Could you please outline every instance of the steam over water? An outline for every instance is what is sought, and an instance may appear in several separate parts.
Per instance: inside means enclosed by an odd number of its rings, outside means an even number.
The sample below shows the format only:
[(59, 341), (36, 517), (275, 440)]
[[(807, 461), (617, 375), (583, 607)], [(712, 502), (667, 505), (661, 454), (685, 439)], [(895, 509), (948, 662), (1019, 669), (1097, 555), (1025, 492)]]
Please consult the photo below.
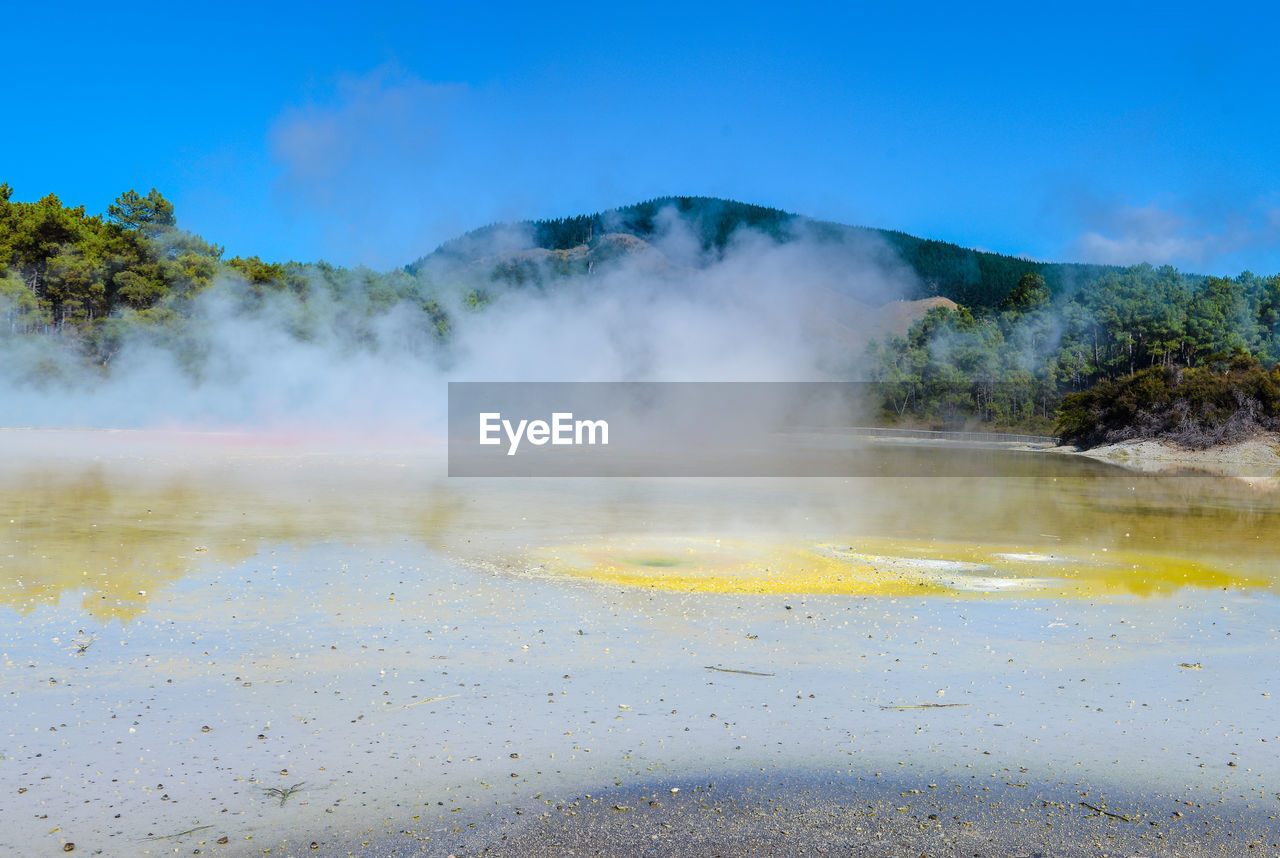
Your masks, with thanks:
[[(6, 784), (0, 851), (27, 855), (90, 854), (363, 854), (410, 850), (444, 857), (533, 837), (577, 806), (673, 808), (721, 779), (770, 792), (798, 780), (836, 784), (848, 801), (826, 818), (863, 819), (872, 809), (935, 851), (1059, 847), (1105, 841), (1121, 854), (1206, 854), (1220, 844), (1265, 846), (1276, 841), (1279, 582), (1272, 534), (1280, 530), (1280, 500), (1265, 488), (1227, 479), (1142, 477), (1069, 457), (995, 457), (989, 477), (945, 475), (971, 451), (882, 446), (886, 464), (942, 463), (934, 478), (453, 480), (444, 476), (444, 385), (447, 380), (856, 380), (869, 311), (913, 286), (877, 248), (835, 248), (804, 240), (783, 246), (744, 233), (723, 256), (707, 257), (674, 221), (656, 249), (551, 289), (505, 291), (481, 311), (451, 305), (455, 325), (445, 341), (426, 334), (422, 307), (362, 308), (358, 293), (248, 302), (228, 283), (201, 298), (183, 346), (156, 336), (127, 341), (107, 368), (80, 368), (50, 341), (5, 339), (0, 423), (38, 429), (0, 429), (0, 684), (8, 728), (0, 736), (0, 784)], [(649, 844), (678, 855), (682, 844), (656, 825)]]

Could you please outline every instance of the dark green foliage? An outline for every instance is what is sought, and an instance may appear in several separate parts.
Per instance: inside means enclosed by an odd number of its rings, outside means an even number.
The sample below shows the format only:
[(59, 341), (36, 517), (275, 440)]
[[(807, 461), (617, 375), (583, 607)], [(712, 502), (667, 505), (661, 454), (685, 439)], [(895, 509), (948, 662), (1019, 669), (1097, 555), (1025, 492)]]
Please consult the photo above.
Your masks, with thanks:
[[(560, 219), (488, 225), (444, 244), (432, 254), (406, 267), (412, 274), (429, 266), (433, 260), (472, 264), (491, 251), (499, 236), (521, 235), (517, 250), (567, 251), (584, 247), (594, 248), (603, 236), (618, 232), (652, 242), (660, 238), (665, 227), (662, 212), (673, 210), (697, 239), (702, 250), (710, 255), (722, 252), (740, 231), (751, 230), (782, 242), (804, 235), (832, 245), (848, 244), (865, 254), (869, 239), (881, 241), (916, 273), (920, 290), (908, 298), (943, 296), (982, 312), (998, 308), (1027, 272), (1038, 274), (1051, 294), (1065, 293), (1105, 273), (1121, 270), (1110, 266), (1038, 262), (964, 248), (944, 242), (922, 239), (902, 233), (813, 220), (781, 210), (714, 197), (663, 197), (599, 213)], [(514, 285), (541, 284), (539, 267), (528, 258), (493, 260), (493, 278)], [(576, 267), (557, 274), (581, 273)]]
[(233, 258), (226, 263), (228, 267), (240, 273), (248, 283), (258, 286), (270, 285), (284, 280), (286, 272), (285, 266), (278, 263), (266, 263), (256, 256), (246, 258), (240, 257)]
[(1021, 278), (1030, 273), (1039, 275), (1050, 294), (1061, 294), (1110, 272), (1120, 270), (1112, 266), (1073, 263), (1049, 263), (964, 248), (945, 242), (917, 238), (897, 231), (884, 231), (880, 234), (918, 276), (923, 286), (923, 294), (913, 297), (942, 296), (980, 311), (998, 307), (1016, 288)]
[(173, 204), (164, 198), (154, 187), (146, 197), (142, 197), (135, 190), (130, 190), (121, 195), (108, 209), (107, 213), (110, 221), (126, 231), (137, 231), (151, 238), (156, 238), (166, 230), (176, 226)]
[(593, 237), (601, 232), (600, 215), (583, 215), (567, 218), (537, 221), (533, 222), (533, 242), (535, 246), (552, 250), (565, 250), (581, 245), (589, 244)]
[[(227, 284), (235, 312), (252, 312), (269, 300), (285, 299), (286, 328), (298, 339), (311, 339), (323, 330), (354, 345), (373, 340), (369, 319), (400, 304), (422, 314), (422, 331), (429, 340), (443, 340), (450, 331), (449, 316), (430, 283), (401, 269), (382, 274), (361, 268), (351, 271), (326, 264), (270, 263), (255, 257), (222, 260), (222, 249), (178, 227), (173, 205), (154, 189), (144, 196), (130, 189), (109, 206), (105, 217), (87, 215), (83, 207), (67, 207), (53, 194), (32, 203), (13, 202), (11, 187), (0, 184), (0, 335), (43, 335), (74, 365), (78, 357), (106, 367), (128, 342), (137, 338), (171, 350), (186, 368), (200, 365), (204, 339), (193, 316), (196, 298), (220, 278)], [(61, 365), (56, 362), (20, 374), (32, 382), (59, 376)]]
[[(1249, 353), (1268, 366), (1280, 360), (1280, 277), (1262, 278), (1247, 272), (1235, 278), (1191, 277), (1168, 267), (1141, 266), (1110, 270), (1055, 297), (1036, 271), (1028, 270), (1001, 304), (1001, 312), (975, 317), (937, 311), (916, 325), (907, 337), (894, 337), (872, 349), (874, 377), (890, 384), (885, 397), (886, 414), (897, 419), (935, 422), (953, 417), (961, 402), (956, 391), (969, 391), (960, 415), (975, 422), (1043, 428), (1063, 397), (1151, 369), (1170, 370), (1201, 366), (1223, 353)], [(1110, 411), (1104, 433), (1118, 440), (1122, 425), (1133, 425), (1140, 436), (1150, 432), (1171, 437), (1168, 425), (1147, 420), (1126, 424), (1138, 411)], [(1078, 401), (1061, 426), (1073, 439), (1080, 436)], [(1177, 436), (1190, 444), (1193, 433)]]
[[(9, 285), (3, 286), (10, 333), (91, 333), (87, 330), (121, 309), (149, 312), (169, 297), (199, 291), (213, 282), (222, 250), (176, 227), (172, 205), (153, 189), (145, 198), (130, 190), (109, 207), (109, 217), (87, 216), (83, 207), (67, 207), (53, 194), (32, 203), (13, 202), (7, 185), (0, 194), (0, 269)], [(23, 283), (28, 295), (19, 295), (13, 283)]]
[(883, 343), (872, 343), (868, 353), (873, 379), (882, 386), (885, 419), (959, 430), (976, 423), (1037, 433), (1050, 431), (1060, 393), (1048, 373), (1028, 359), (1027, 350), (1043, 337), (1048, 314), (1004, 314), (998, 318), (978, 318), (963, 306), (954, 311), (935, 306), (903, 336), (891, 336)]
[(736, 231), (742, 228), (756, 229), (779, 239), (783, 239), (798, 216), (776, 209), (707, 197), (662, 197), (601, 213), (551, 220), (531, 222), (533, 246), (553, 250), (566, 250), (591, 243), (593, 239), (609, 233), (624, 233), (644, 239), (654, 239), (661, 229), (659, 214), (666, 209), (674, 209), (694, 232), (704, 250), (723, 249)]
[(1058, 428), (1062, 441), (1086, 447), (1136, 438), (1166, 439), (1187, 448), (1200, 448), (1242, 440), (1263, 431), (1280, 431), (1280, 363), (1267, 370), (1258, 360), (1242, 353), (1229, 357), (1217, 356), (1199, 368), (1152, 367), (1113, 381), (1104, 382), (1089, 390), (1067, 395), (1062, 404)]
[(1023, 314), (1040, 307), (1049, 301), (1051, 294), (1042, 275), (1036, 272), (1026, 272), (1019, 280), (1017, 285), (1000, 304), (1000, 310)]

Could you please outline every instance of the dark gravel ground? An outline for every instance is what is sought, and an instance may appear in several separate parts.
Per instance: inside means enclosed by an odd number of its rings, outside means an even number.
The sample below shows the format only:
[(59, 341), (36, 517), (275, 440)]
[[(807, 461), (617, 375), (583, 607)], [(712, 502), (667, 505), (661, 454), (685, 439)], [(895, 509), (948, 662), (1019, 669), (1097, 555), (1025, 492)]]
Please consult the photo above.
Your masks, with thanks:
[(1078, 856), (1165, 858), (1200, 856), (1275, 856), (1280, 854), (1280, 800), (1272, 809), (1197, 805), (1184, 797), (1118, 793), (1107, 796), (1077, 788), (1045, 789), (937, 783), (904, 787), (876, 781), (843, 783), (760, 776), (727, 778), (714, 781), (655, 783), (644, 788), (611, 788), (529, 809), (499, 808), (483, 821), (443, 828), (439, 825), (382, 834), (369, 832), (359, 842), (326, 844), (299, 854), (514, 858), (609, 856), (619, 858), (694, 856), (844, 856), (848, 858), (1074, 858)]

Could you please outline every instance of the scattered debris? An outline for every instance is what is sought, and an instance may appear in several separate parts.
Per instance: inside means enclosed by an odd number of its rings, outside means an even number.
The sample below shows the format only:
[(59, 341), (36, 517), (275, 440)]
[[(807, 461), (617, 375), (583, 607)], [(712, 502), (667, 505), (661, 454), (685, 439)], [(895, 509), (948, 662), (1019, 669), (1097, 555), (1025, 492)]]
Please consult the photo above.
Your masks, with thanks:
[(1079, 801), (1080, 805), (1099, 814), (1122, 821), (1131, 822), (1134, 820), (1128, 815), (1124, 814), (1118, 814), (1084, 801)]
[(761, 676), (766, 677), (775, 676), (776, 674), (771, 672), (767, 673), (741, 669), (734, 669), (715, 666), (705, 666), (705, 669), (713, 671), (738, 674), (756, 676)]
[(264, 792), (271, 797), (279, 799), (279, 806), (284, 806), (287, 800), (303, 786), (305, 782), (301, 782), (286, 788), (273, 787), (265, 788)]
[(174, 839), (208, 829), (213, 827), (212, 823), (194, 827), (184, 831), (166, 835), (159, 835), (143, 838), (144, 841), (157, 841), (170, 839)]
[(430, 703), (461, 696), (460, 694), (456, 693), (455, 694), (445, 695), (422, 699), (395, 708), (404, 709), (423, 704)]

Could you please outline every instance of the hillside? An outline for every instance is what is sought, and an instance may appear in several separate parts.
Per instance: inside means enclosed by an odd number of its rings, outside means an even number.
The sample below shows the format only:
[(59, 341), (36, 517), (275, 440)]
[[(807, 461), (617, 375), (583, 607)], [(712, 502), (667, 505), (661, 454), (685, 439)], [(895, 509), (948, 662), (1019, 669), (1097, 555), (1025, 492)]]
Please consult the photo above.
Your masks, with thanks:
[[(407, 266), (383, 272), (312, 263), (224, 257), (222, 248), (180, 228), (172, 204), (157, 191), (124, 193), (99, 216), (64, 204), (52, 194), (33, 202), (14, 201), (9, 186), (0, 183), (0, 390), (95, 389), (142, 361), (170, 362), (172, 372), (195, 381), (275, 369), (245, 358), (244, 342), (270, 342), (324, 352), (336, 372), (373, 353), (408, 357), (433, 370), (455, 366), (477, 330), (501, 343), (532, 335), (558, 344), (569, 335), (595, 335), (634, 376), (661, 361), (697, 369), (722, 358), (760, 374), (817, 372), (883, 382), (885, 420), (924, 424), (984, 424), (1036, 432), (1052, 431), (1064, 397), (1153, 368), (1167, 373), (1239, 355), (1269, 371), (1280, 359), (1280, 276), (1205, 277), (1147, 264), (1123, 268), (1026, 260), (889, 231), (824, 222), (772, 208), (707, 197), (665, 197), (590, 215), (492, 225), (461, 235)], [(1108, 438), (1131, 424), (1093, 406), (1084, 417), (1102, 424)], [(1167, 423), (1172, 406), (1132, 424), (1139, 436)], [(1211, 436), (1233, 413), (1225, 400), (1202, 428)], [(666, 353), (677, 346), (688, 351), (682, 363)]]
[(640, 252), (662, 256), (654, 245), (668, 227), (662, 213), (674, 210), (707, 254), (722, 253), (741, 229), (752, 230), (782, 242), (805, 237), (830, 248), (847, 248), (852, 259), (876, 247), (904, 262), (915, 276), (915, 291), (907, 299), (946, 298), (979, 311), (997, 307), (1027, 272), (1040, 274), (1051, 293), (1058, 294), (1119, 268), (1076, 263), (1050, 263), (965, 248), (946, 242), (919, 238), (905, 233), (816, 220), (782, 210), (717, 198), (672, 196), (659, 198), (597, 213), (550, 220), (494, 224), (474, 230), (441, 245), (438, 249), (406, 266), (408, 273), (442, 276), (489, 273), (495, 280), (521, 285), (539, 280), (534, 262), (552, 261), (554, 273), (583, 273), (619, 255)]

